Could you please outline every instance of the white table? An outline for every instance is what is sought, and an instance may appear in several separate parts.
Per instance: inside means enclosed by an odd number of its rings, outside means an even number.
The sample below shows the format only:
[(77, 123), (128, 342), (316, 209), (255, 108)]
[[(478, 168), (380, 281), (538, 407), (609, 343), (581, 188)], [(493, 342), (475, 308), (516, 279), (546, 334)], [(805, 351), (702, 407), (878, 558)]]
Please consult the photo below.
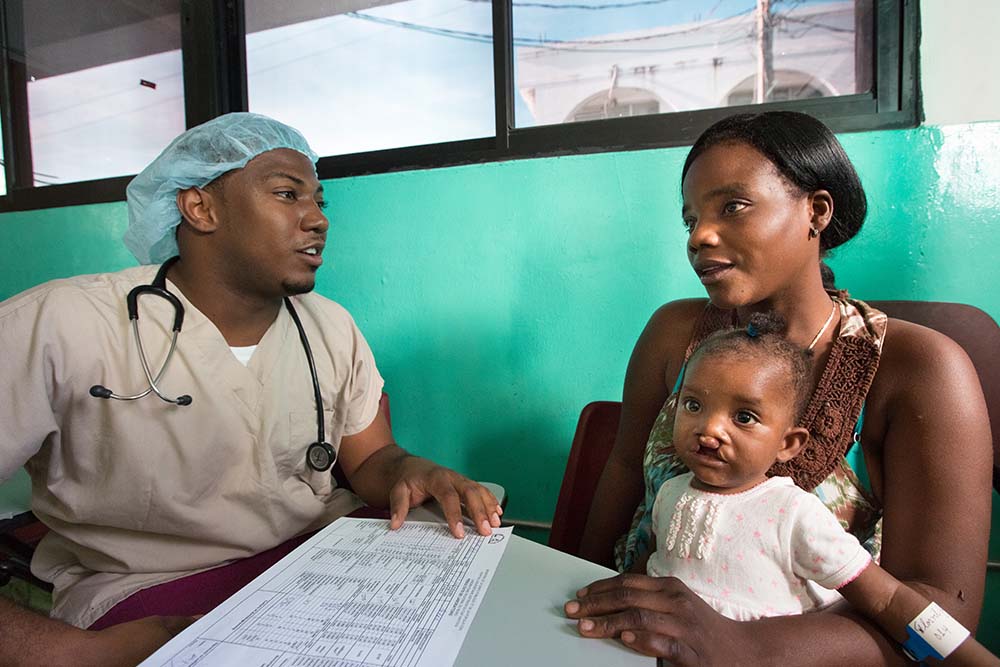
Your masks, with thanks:
[(611, 570), (535, 543), (515, 535), (510, 541), (455, 663), (456, 667), (491, 667), (567, 665), (580, 666), (656, 666), (656, 659), (640, 655), (614, 640), (584, 639), (577, 633), (575, 622), (564, 617), (563, 606), (579, 589), (597, 579), (615, 575)]

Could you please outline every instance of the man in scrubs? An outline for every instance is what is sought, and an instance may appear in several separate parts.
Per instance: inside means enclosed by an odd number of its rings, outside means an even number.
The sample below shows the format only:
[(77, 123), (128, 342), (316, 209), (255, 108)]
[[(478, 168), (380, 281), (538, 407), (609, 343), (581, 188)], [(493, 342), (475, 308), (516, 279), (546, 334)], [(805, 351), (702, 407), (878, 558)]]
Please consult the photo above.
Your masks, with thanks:
[[(12, 399), (0, 401), (0, 482), (24, 465), (32, 479), (32, 510), (50, 529), (31, 561), (34, 574), (54, 584), (51, 620), (0, 599), (0, 664), (111, 664), (137, 662), (218, 601), (290, 549), (296, 538), (364, 505), (391, 508), (391, 527), (399, 528), (410, 508), (434, 497), (442, 504), (452, 534), (462, 537), (461, 503), (481, 535), (499, 525), (500, 508), (490, 491), (455, 472), (408, 453), (396, 444), (379, 404), (383, 383), (368, 345), (350, 315), (337, 304), (312, 292), (327, 240), (326, 204), (314, 165), (317, 158), (298, 131), (261, 115), (242, 113), (223, 116), (182, 134), (128, 186), (128, 246), (142, 265), (122, 272), (51, 281), (0, 303), (0, 373)], [(150, 285), (157, 273), (184, 309), (182, 331), (161, 379), (155, 377), (170, 348), (175, 311), (168, 301), (150, 293), (139, 296), (139, 333), (156, 387), (165, 398), (191, 397), (170, 403), (153, 394), (127, 402), (106, 396), (140, 394), (148, 385), (130, 325), (125, 298), (136, 285)], [(325, 437), (353, 491), (339, 486), (330, 472), (307, 465), (307, 448), (318, 439), (317, 411), (309, 362), (286, 298), (290, 300), (311, 345), (322, 400)]]

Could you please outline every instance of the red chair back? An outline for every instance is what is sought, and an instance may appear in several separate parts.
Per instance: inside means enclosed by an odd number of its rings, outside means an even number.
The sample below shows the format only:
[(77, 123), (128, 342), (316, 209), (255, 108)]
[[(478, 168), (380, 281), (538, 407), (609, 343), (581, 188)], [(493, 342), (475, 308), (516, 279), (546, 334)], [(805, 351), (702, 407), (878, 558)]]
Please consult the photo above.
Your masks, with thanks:
[(578, 553), (580, 542), (596, 487), (614, 444), (621, 411), (621, 402), (600, 401), (587, 404), (582, 410), (572, 445), (557, 504), (548, 546), (574, 555)]

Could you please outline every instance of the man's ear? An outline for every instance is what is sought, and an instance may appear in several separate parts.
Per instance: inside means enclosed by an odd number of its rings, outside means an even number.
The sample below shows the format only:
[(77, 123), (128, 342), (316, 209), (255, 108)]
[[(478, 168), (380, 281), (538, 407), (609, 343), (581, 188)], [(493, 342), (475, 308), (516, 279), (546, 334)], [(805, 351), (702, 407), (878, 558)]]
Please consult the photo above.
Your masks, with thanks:
[(192, 187), (178, 191), (176, 198), (177, 206), (181, 213), (183, 221), (196, 231), (203, 233), (210, 233), (215, 231), (220, 224), (216, 214), (217, 199), (210, 191), (197, 187)]
[(776, 458), (777, 462), (786, 462), (798, 455), (809, 439), (809, 434), (808, 430), (802, 427), (793, 426), (788, 428), (785, 433), (782, 440), (782, 446), (777, 453)]
[(810, 195), (809, 200), (812, 214), (811, 225), (817, 232), (822, 232), (829, 224), (832, 219), (834, 208), (833, 199), (829, 192), (825, 190), (817, 190)]

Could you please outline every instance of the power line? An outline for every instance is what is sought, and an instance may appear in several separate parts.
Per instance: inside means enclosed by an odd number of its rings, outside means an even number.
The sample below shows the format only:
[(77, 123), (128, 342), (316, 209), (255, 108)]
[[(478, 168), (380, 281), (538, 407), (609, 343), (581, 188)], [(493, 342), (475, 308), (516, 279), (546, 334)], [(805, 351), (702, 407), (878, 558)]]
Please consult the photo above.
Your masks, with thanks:
[[(848, 33), (852, 34), (856, 31), (851, 28), (845, 28), (818, 23), (805, 18), (794, 17), (786, 15), (782, 15), (780, 18), (785, 21), (789, 22), (802, 24), (814, 28), (821, 29), (836, 33)], [(804, 32), (800, 34), (806, 34)]]
[[(300, 24), (292, 24), (295, 25), (305, 25), (309, 23), (313, 23), (318, 24), (311, 28), (302, 30), (291, 34), (283, 34), (279, 37), (268, 42), (254, 45), (254, 52), (258, 53), (262, 50), (268, 48), (278, 45), (284, 45), (291, 39), (298, 40), (303, 36), (312, 33), (329, 29), (330, 25), (329, 20), (338, 18), (338, 14), (331, 14)], [(460, 3), (454, 7), (441, 11), (423, 18), (434, 18), (457, 11), (462, 8)], [(268, 32), (276, 30), (281, 31), (288, 29), (289, 25), (257, 32)], [(469, 2), (490, 2), (493, 0), (466, 0)]]
[[(121, 88), (111, 91), (106, 91), (101, 94), (84, 99), (77, 100), (72, 103), (65, 106), (52, 109), (46, 109), (45, 111), (31, 114), (31, 119), (36, 120), (51, 115), (60, 113), (81, 107), (88, 104), (100, 102), (106, 102), (108, 98), (133, 92), (137, 89), (137, 85), (131, 85), (126, 88)], [(162, 84), (165, 81), (171, 80), (182, 76), (182, 72), (176, 72), (176, 73), (153, 77), (158, 84)]]
[[(513, 36), (513, 46), (535, 47), (557, 50), (613, 52), (613, 49), (579, 49), (577, 45), (590, 46), (599, 46), (647, 41), (665, 37), (687, 34), (700, 31), (719, 23), (748, 14), (755, 10), (751, 8), (727, 17), (698, 25), (688, 29), (662, 32), (638, 36), (607, 39), (588, 39), (566, 40), (518, 37)], [(493, 38), (491, 34), (441, 28), (392, 19), (356, 12), (348, 12), (344, 15), (353, 18), (439, 36), (479, 43), (492, 43)], [(703, 44), (659, 49), (643, 49), (638, 52), (672, 51), (681, 48), (691, 48), (695, 46), (707, 46), (712, 44)], [(743, 40), (746, 37), (741, 36), (734, 39), (711, 43), (720, 44)]]
[[(47, 181), (41, 177), (49, 178), (53, 178), (58, 179), (59, 177), (54, 175), (46, 174), (36, 171), (32, 171), (33, 180), (43, 184), (44, 185), (53, 185), (60, 184), (56, 181)], [(5, 167), (5, 162), (0, 158), (0, 168)]]
[[(600, 10), (626, 8), (661, 4), (676, 1), (674, 0), (634, 0), (630, 2), (595, 4), (561, 4), (537, 2), (513, 2), (511, 6), (518, 7), (527, 7), (560, 10), (572, 9), (573, 10)], [(466, 0), (470, 2), (488, 3), (493, 0)]]
[(32, 136), (35, 139), (48, 138), (56, 135), (78, 130), (83, 127), (90, 126), (123, 116), (140, 112), (150, 109), (154, 107), (183, 99), (183, 94), (160, 99), (145, 105), (116, 112), (110, 115), (100, 117), (85, 121), (76, 125), (69, 126)]

